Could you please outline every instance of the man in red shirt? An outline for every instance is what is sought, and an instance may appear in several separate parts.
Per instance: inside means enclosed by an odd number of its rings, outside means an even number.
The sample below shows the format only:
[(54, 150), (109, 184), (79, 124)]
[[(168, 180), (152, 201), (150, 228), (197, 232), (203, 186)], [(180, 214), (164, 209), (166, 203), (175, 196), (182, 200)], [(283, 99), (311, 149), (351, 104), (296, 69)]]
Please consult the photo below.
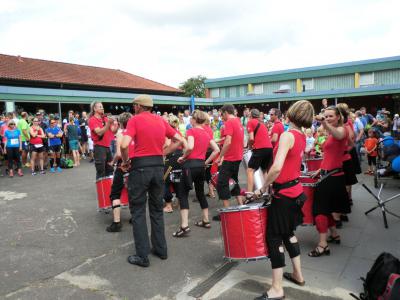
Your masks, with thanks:
[(273, 156), (272, 145), (268, 133), (268, 131), (265, 125), (259, 121), (260, 113), (258, 109), (252, 109), (250, 112), (250, 119), (247, 124), (247, 130), (249, 135), (249, 139), (248, 144), (250, 149), (252, 149), (252, 155), (248, 163), (247, 176), (247, 193), (246, 200), (250, 200), (252, 196), (250, 192), (253, 192), (254, 186), (254, 172), (261, 167), (264, 174), (271, 164)]
[(272, 108), (269, 113), (271, 123), (273, 123), (273, 128), (272, 126), (270, 137), (271, 135), (271, 142), (274, 149), (279, 143), (280, 136), (284, 131), (284, 127), (281, 121), (280, 120), (281, 116), (281, 112), (280, 110), (276, 108)]
[[(237, 197), (238, 204), (242, 204), (240, 196), (240, 189), (238, 176), (240, 163), (243, 157), (243, 148), (244, 130), (239, 118), (234, 115), (234, 105), (226, 104), (221, 109), (222, 117), (224, 121), (224, 134), (225, 140), (217, 162), (222, 163), (219, 169), (218, 181), (217, 186), (217, 190), (219, 197), (223, 202), (223, 207), (229, 207), (230, 205), (229, 199), (233, 196)], [(229, 188), (229, 180), (232, 178), (236, 183), (232, 191)], [(213, 220), (219, 220), (215, 216)]]
[(91, 137), (93, 141), (94, 145), (94, 154), (96, 173), (96, 179), (112, 175), (114, 170), (110, 163), (112, 161), (112, 157), (110, 149), (111, 142), (114, 137), (114, 133), (119, 129), (115, 126), (113, 126), (114, 120), (111, 118), (107, 118), (104, 114), (104, 109), (102, 103), (97, 101), (93, 101), (91, 105), (91, 116), (89, 119), (88, 124), (91, 131)]
[[(151, 113), (153, 102), (152, 98), (148, 95), (141, 95), (134, 99), (134, 103), (135, 116), (129, 120), (121, 145), (121, 153), (123, 161), (121, 167), (126, 168), (130, 168), (130, 172), (128, 182), (129, 205), (132, 216), (133, 233), (135, 244), (136, 254), (128, 257), (129, 263), (143, 267), (148, 267), (150, 263), (148, 257), (150, 251), (155, 255), (162, 259), (167, 259), (167, 247), (165, 235), (163, 212), (164, 166), (163, 155), (167, 154), (173, 151), (183, 142), (183, 138), (170, 126), (166, 122), (162, 117)], [(146, 219), (146, 208), (147, 196), (148, 195), (150, 220), (151, 222), (151, 235), (152, 251), (150, 248)], [(132, 140), (134, 141), (134, 149), (133, 158), (129, 161), (129, 146)], [(172, 139), (171, 144), (163, 151), (166, 138)]]

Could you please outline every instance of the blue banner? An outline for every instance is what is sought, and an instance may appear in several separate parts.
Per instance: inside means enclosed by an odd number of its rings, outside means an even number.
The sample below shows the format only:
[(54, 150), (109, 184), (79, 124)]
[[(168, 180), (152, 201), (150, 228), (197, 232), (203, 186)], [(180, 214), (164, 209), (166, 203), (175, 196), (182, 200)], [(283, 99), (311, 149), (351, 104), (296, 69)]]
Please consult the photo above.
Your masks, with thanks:
[(191, 111), (192, 113), (195, 109), (195, 99), (194, 95), (192, 95), (190, 101)]

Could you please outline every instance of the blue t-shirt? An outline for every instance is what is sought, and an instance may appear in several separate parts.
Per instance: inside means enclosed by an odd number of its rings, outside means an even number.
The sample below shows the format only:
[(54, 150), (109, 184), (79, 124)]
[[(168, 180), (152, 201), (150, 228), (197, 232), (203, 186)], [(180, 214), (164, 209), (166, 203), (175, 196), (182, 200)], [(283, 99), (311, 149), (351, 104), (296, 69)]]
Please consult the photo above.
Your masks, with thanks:
[[(61, 145), (61, 139), (58, 137), (53, 137), (55, 138), (50, 138), (48, 139), (49, 143), (49, 146), (54, 146)], [(49, 133), (53, 134), (54, 136), (58, 134), (62, 130), (57, 126), (53, 127), (55, 128), (48, 127), (46, 131), (46, 134)]]
[(21, 134), (21, 132), (17, 129), (11, 130), (7, 129), (6, 131), (5, 129), (5, 136), (7, 140), (6, 147), (13, 148), (19, 148), (20, 146), (19, 138)]

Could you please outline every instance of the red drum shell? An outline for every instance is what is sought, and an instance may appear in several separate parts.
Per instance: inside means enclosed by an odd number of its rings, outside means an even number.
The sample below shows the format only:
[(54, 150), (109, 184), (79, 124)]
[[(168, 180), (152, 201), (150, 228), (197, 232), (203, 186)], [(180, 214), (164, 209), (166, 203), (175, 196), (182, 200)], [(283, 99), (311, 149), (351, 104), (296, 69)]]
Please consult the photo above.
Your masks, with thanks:
[(111, 189), (113, 178), (114, 177), (111, 176), (107, 177), (99, 178), (96, 182), (97, 197), (98, 203), (98, 208), (101, 209), (107, 209), (111, 208), (111, 203), (110, 199)]
[(307, 198), (302, 208), (303, 216), (303, 225), (314, 225), (313, 206), (314, 198), (314, 194), (315, 184), (318, 180), (319, 179), (308, 177), (300, 177), (299, 179), (303, 187), (303, 191)]
[(315, 171), (319, 170), (322, 162), (322, 158), (314, 158), (312, 159), (308, 159), (306, 160), (307, 170), (308, 172)]
[(268, 251), (266, 243), (267, 207), (262, 207), (260, 203), (256, 204), (246, 205), (233, 207), (220, 210), (221, 222), (221, 230), (224, 243), (224, 249), (225, 257), (234, 260), (248, 260), (263, 259), (268, 257)]
[[(216, 172), (218, 173), (213, 174), (211, 178), (211, 182), (212, 184), (215, 188), (217, 187), (218, 179), (219, 172)], [(234, 188), (236, 183), (231, 177), (229, 180), (229, 189), (231, 192)]]

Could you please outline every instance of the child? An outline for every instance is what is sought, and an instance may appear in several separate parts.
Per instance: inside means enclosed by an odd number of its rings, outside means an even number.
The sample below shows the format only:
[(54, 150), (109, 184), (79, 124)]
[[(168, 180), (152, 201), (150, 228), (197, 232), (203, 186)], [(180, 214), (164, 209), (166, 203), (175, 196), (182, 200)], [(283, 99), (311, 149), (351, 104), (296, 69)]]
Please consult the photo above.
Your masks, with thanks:
[(310, 156), (310, 152), (314, 149), (315, 137), (314, 139), (312, 129), (309, 128), (305, 130), (306, 136), (306, 145), (305, 152), (307, 156)]
[(373, 129), (369, 129), (368, 132), (368, 137), (365, 141), (364, 146), (366, 150), (367, 154), (368, 162), (368, 170), (364, 173), (367, 174), (372, 175), (376, 166), (377, 148), (378, 141), (376, 137), (375, 133)]
[(320, 126), (317, 131), (317, 135), (315, 140), (315, 144), (314, 149), (315, 147), (316, 156), (322, 156), (322, 147), (326, 140), (326, 133), (323, 127), (324, 126)]

